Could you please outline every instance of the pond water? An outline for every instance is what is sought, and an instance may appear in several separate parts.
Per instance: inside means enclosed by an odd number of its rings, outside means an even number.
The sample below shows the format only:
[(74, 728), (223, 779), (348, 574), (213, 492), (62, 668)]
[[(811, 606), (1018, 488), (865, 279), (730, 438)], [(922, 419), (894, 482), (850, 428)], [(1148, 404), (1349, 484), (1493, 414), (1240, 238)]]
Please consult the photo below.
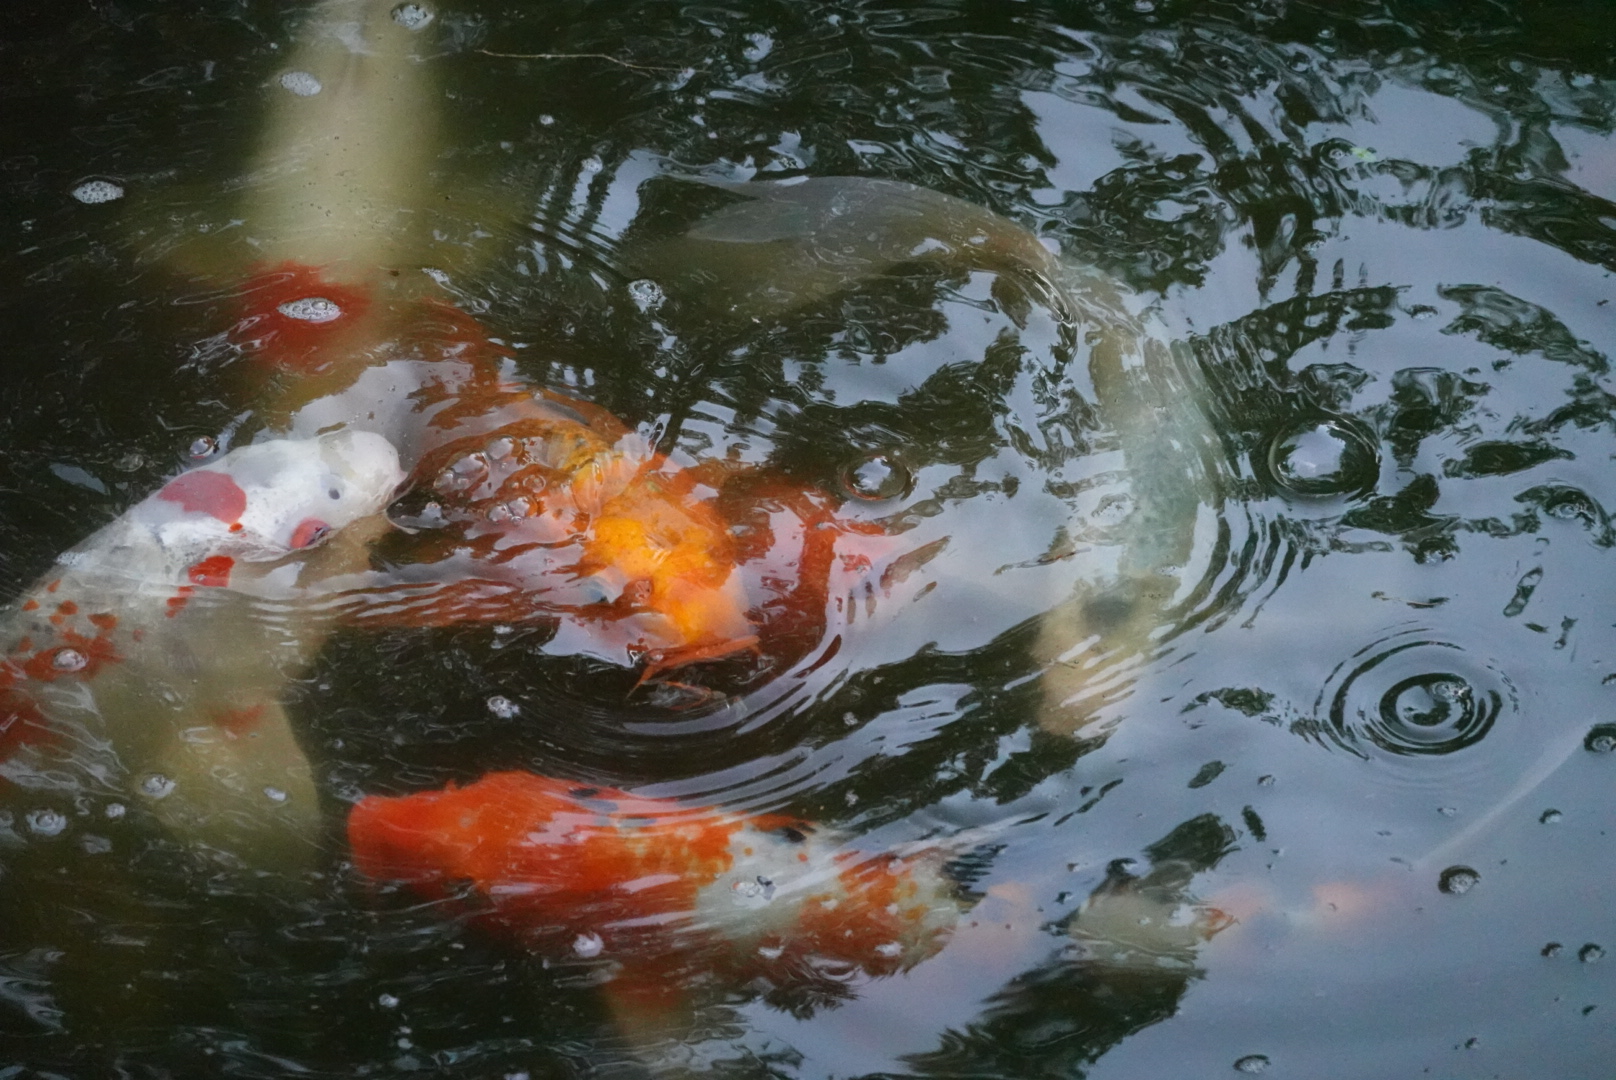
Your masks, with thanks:
[[(434, 191), (413, 272), (505, 346), (521, 379), (606, 410), (683, 466), (718, 460), (827, 497), (889, 549), (885, 573), (838, 586), (812, 638), (774, 666), (723, 659), (647, 683), (551, 621), (338, 629), (282, 693), (319, 802), (316, 866), (280, 874), (175, 836), (115, 773), (8, 783), (0, 842), (0, 1076), (491, 1076), (1454, 1077), (1603, 1075), (1615, 1050), (1616, 636), (1611, 633), (1616, 227), (1616, 17), (1600, 2), (1456, 8), (1407, 2), (558, 2), (414, 7), (425, 103), (398, 184)], [(21, 596), (68, 550), (210, 451), (288, 427), (231, 331), (255, 222), (242, 217), (271, 101), (321, 92), (314, 74), (288, 68), (300, 13), (259, 0), (182, 5), (110, 0), (89, 5), (12, 4), (0, 18), (5, 361), (0, 366), (0, 590)], [(690, 805), (804, 816), (876, 850), (942, 850), (961, 912), (949, 940), (898, 974), (842, 965), (812, 985), (670, 974), (676, 1014), (627, 1025), (610, 1010), (611, 947), (524, 948), (445, 907), (369, 883), (351, 864), (342, 822), (358, 797), (432, 790), (515, 769)]]

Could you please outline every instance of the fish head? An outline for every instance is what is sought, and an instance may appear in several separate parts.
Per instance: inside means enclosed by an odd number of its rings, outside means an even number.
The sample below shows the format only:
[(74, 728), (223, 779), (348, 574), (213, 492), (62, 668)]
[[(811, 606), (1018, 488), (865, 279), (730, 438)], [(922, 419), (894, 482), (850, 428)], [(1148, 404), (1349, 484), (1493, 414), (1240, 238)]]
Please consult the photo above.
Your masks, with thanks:
[(164, 549), (182, 557), (227, 555), (250, 560), (273, 559), (317, 544), (328, 535), (382, 509), (403, 477), (395, 450), (384, 437), (368, 432), (345, 430), (305, 440), (275, 440), (238, 448), (214, 463), (179, 475), (143, 504), (140, 512)]

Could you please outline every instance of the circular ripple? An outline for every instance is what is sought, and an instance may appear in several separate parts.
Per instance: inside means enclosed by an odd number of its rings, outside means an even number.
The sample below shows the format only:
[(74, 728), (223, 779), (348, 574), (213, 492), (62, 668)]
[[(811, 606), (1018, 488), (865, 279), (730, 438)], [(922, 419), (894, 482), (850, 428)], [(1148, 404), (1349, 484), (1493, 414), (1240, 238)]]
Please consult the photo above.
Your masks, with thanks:
[(1340, 418), (1311, 419), (1280, 433), (1270, 445), (1267, 461), (1268, 471), (1276, 484), (1290, 494), (1309, 498), (1346, 497), (1361, 495), (1373, 489), (1378, 481), (1380, 462), (1374, 437), (1356, 424)]
[(914, 487), (911, 472), (896, 455), (882, 449), (863, 454), (843, 466), (839, 476), (840, 485), (847, 496), (863, 501), (882, 501), (906, 495)]
[(1490, 663), (1477, 663), (1461, 646), (1435, 638), (1424, 628), (1405, 629), (1371, 644), (1337, 667), (1314, 707), (1326, 731), (1340, 747), (1367, 758), (1375, 749), (1393, 756), (1450, 754), (1476, 744), (1491, 731), (1501, 715), (1518, 710), (1515, 686)]

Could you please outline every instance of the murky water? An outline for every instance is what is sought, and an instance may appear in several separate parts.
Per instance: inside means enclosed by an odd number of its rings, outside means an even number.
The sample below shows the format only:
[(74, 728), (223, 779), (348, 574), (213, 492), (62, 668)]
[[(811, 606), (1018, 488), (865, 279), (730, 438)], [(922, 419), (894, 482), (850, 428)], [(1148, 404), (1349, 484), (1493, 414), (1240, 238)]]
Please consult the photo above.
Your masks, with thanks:
[[(410, 6), (442, 118), (419, 155), (444, 205), (433, 211), (435, 288), (510, 348), (523, 378), (604, 408), (684, 464), (723, 459), (839, 501), (839, 514), (902, 541), (890, 574), (857, 583), (774, 670), (730, 660), (653, 687), (553, 626), (477, 622), (336, 633), (285, 696), (320, 797), (320, 865), (287, 877), (175, 840), (152, 816), (164, 777), (11, 786), (0, 839), (0, 1060), (57, 1075), (282, 1075), (1187, 1076), (1599, 1076), (1616, 1047), (1613, 888), (1611, 546), (1616, 235), (1616, 21), (1600, 2), (1466, 15), (1409, 4), (826, 4)], [(283, 425), (228, 336), (246, 260), (239, 206), (272, 93), (319, 96), (285, 61), (295, 19), (280, 4), (21, 6), (0, 16), (5, 361), (0, 367), (0, 573), (7, 598), (26, 590), (58, 556), (198, 459)], [(513, 946), (440, 905), (373, 888), (349, 864), (341, 821), (361, 794), (416, 792), (510, 768), (740, 812), (801, 814), (885, 850), (938, 838), (968, 909), (944, 948), (901, 975), (822, 971), (810, 986), (682, 975), (677, 1013), (626, 1027), (602, 1003), (614, 959), (600, 934), (567, 952)], [(831, 180), (768, 189), (733, 184), (800, 177), (900, 180), (926, 191)]]

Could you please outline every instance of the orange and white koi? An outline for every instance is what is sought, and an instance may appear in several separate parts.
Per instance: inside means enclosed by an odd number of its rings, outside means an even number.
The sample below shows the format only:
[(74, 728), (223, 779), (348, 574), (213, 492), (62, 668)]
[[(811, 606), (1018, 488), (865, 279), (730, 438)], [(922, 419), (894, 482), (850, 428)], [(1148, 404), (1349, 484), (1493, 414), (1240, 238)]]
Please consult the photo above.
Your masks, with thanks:
[(933, 851), (899, 856), (859, 854), (834, 833), (781, 815), (745, 816), (520, 772), (497, 772), (464, 786), (397, 797), (368, 796), (352, 807), (347, 834), (358, 871), (377, 881), (401, 882), (414, 894), (436, 900), (461, 895), (467, 883), (478, 923), (531, 949), (615, 964), (605, 990), (618, 1008), (642, 1015), (668, 1007), (691, 981), (717, 975), (733, 986), (758, 979), (778, 986), (852, 975), (885, 976), (909, 969), (943, 948), (959, 915), (959, 902)]
[(58, 789), (75, 770), (151, 797), (159, 817), (187, 837), (223, 843), (250, 859), (283, 842), (304, 843), (318, 808), (307, 767), (278, 703), (280, 689), (310, 654), (315, 640), (285, 602), (298, 598), (300, 573), (316, 560), (341, 561), (342, 553), (321, 543), (380, 511), (402, 477), (393, 447), (375, 433), (340, 432), (309, 440), (279, 440), (243, 447), (181, 475), (58, 559), (58, 565), (0, 615), (0, 774), (24, 789)]
[[(353, 624), (376, 627), (549, 620), (560, 626), (551, 651), (588, 654), (642, 671), (648, 679), (690, 662), (719, 659), (748, 649), (768, 653), (768, 670), (779, 670), (818, 640), (837, 570), (872, 569), (880, 556), (898, 548), (879, 527), (838, 518), (831, 496), (719, 462), (678, 465), (602, 408), (528, 387), (517, 376), (510, 353), (466, 314), (435, 300), (387, 300), (378, 314), (372, 294), (325, 279), (313, 268), (287, 264), (253, 279), (245, 293), (252, 307), (237, 325), (242, 347), (263, 371), (319, 381), (347, 368), (346, 385), (301, 406), (290, 421), (295, 432), (344, 425), (376, 429), (399, 447), (411, 474), (411, 496), (398, 519), (414, 540), (389, 544), (393, 566), (342, 583), (340, 604)], [(370, 343), (367, 365), (352, 371), (355, 326), (368, 320), (386, 338)], [(284, 314), (317, 306), (325, 318), (315, 325)]]

